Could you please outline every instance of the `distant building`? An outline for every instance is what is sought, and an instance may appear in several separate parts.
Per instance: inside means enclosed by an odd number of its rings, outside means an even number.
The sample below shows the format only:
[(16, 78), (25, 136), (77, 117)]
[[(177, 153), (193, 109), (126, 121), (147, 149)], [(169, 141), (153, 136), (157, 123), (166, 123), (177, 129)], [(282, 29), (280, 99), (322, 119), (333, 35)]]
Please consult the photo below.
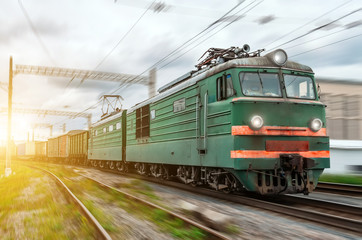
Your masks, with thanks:
[(322, 102), (327, 105), (326, 111), (327, 125), (327, 133), (330, 137), (331, 159), (331, 168), (324, 171), (330, 173), (357, 173), (361, 174), (362, 162), (362, 81), (350, 80), (339, 80), (324, 78), (317, 78), (316, 80), (319, 85), (321, 90), (320, 94)]
[(320, 85), (321, 91), (320, 95), (321, 97), (321, 101), (327, 105), (326, 111), (327, 125), (327, 132), (331, 139), (352, 140), (362, 140), (362, 81), (352, 80), (340, 80), (324, 78), (316, 78), (316, 82)]

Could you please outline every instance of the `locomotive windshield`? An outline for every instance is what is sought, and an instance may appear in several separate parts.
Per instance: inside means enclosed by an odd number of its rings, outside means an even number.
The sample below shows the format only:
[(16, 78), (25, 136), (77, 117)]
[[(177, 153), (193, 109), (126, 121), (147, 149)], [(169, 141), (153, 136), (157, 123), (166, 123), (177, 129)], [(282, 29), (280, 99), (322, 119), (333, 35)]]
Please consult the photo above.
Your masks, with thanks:
[(313, 81), (310, 77), (294, 75), (284, 75), (285, 86), (286, 88), (287, 97), (292, 98), (311, 99), (315, 99), (315, 94)]
[(263, 96), (276, 97), (280, 97), (282, 96), (280, 86), (278, 73), (258, 73), (260, 72), (252, 73), (248, 72), (250, 73), (241, 72), (239, 76), (240, 78), (241, 85), (243, 94), (246, 96)]

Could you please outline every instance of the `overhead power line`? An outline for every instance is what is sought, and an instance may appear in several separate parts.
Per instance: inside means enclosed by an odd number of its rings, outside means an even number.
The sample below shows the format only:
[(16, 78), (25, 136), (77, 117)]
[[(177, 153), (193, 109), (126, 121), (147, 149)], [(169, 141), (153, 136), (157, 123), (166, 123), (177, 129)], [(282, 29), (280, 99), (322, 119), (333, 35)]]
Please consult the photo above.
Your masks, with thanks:
[[(135, 77), (140, 76), (144, 74), (157, 66), (161, 63), (165, 61), (176, 53), (186, 47), (185, 46), (185, 45), (204, 33), (212, 27), (222, 23), (222, 19), (223, 19), (243, 3), (246, 0), (242, 0), (232, 8), (220, 17), (215, 21), (213, 22), (204, 29), (172, 51), (164, 57)], [(129, 86), (126, 82), (125, 84), (121, 84), (118, 88), (114, 90), (110, 93), (108, 94), (114, 94), (120, 90), (125, 88)], [(79, 113), (82, 113), (94, 108), (102, 102), (100, 99), (99, 101), (98, 101), (82, 111)], [(219, 32), (220, 31), (231, 24), (237, 20), (240, 20), (237, 18), (235, 18), (224, 27), (217, 32)], [(250, 9), (248, 11), (252, 10), (255, 7), (260, 4), (263, 0), (262, 0)], [(251, 4), (255, 3), (258, 0), (254, 0)], [(239, 13), (244, 8), (240, 10), (235, 14)], [(249, 3), (249, 5), (247, 7), (251, 5)], [(217, 33), (213, 34), (214, 35)]]
[(341, 32), (346, 30), (348, 29), (343, 29), (339, 30), (335, 32), (325, 35), (306, 41), (308, 42), (303, 42), (295, 45), (283, 48), (285, 50), (289, 49), (302, 45), (304, 45), (311, 42), (325, 38)]
[(222, 18), (223, 20), (227, 15), (237, 8), (243, 3), (246, 1), (244, 0), (242, 0), (228, 11), (224, 14), (201, 31), (186, 41), (180, 45), (175, 49), (165, 56), (158, 61), (150, 67), (143, 72), (147, 72), (150, 68), (151, 69), (155, 67), (166, 60), (171, 56), (173, 55), (181, 49), (187, 44), (205, 32), (213, 26), (217, 24), (222, 22)]
[(48, 49), (42, 39), (38, 31), (32, 21), (29, 15), (23, 5), (21, 0), (18, 0), (18, 3), (25, 17), (33, 32), (41, 46), (48, 57), (52, 63), (53, 65), (57, 65), (55, 61), (52, 57), (49, 50)]
[[(210, 28), (222, 23), (222, 19), (223, 19), (243, 3), (246, 0), (242, 0), (244, 1), (241, 1), (224, 14), (215, 21), (210, 24), (205, 28), (201, 31), (189, 39), (165, 56), (158, 61), (150, 67), (145, 70), (141, 73), (138, 75), (142, 75), (161, 64), (162, 63), (180, 51), (188, 46), (194, 42), (193, 40), (197, 39), (200, 35), (204, 34)], [(123, 84), (110, 93), (113, 94), (126, 87), (128, 87)], [(232, 21), (235, 22), (236, 18)], [(256, 0), (251, 3), (258, 1)], [(233, 22), (229, 23), (230, 24)]]
[(150, 5), (136, 21), (131, 27), (121, 38), (117, 43), (106, 55), (99, 63), (95, 68), (96, 71), (105, 61), (114, 51), (120, 44), (128, 35), (134, 28), (144, 16), (151, 8), (155, 2), (157, 0), (154, 0)]
[(339, 9), (345, 5), (351, 2), (353, 0), (350, 0), (328, 11), (314, 19), (306, 23), (301, 26), (300, 26), (289, 32), (274, 40), (266, 45), (265, 48), (266, 48), (270, 45), (284, 38), (306, 26), (315, 21), (331, 13), (331, 12), (335, 11)]
[(361, 37), (362, 35), (362, 34), (359, 34), (352, 36), (341, 40), (330, 43), (313, 49), (307, 51), (301, 52), (301, 53), (290, 56), (290, 58), (291, 58), (301, 55), (314, 51), (330, 46), (336, 44), (349, 40), (354, 38)]
[(308, 35), (324, 28), (331, 25), (336, 22), (349, 16), (358, 12), (362, 10), (362, 8), (359, 8), (345, 15), (327, 23), (313, 29), (301, 35), (283, 43), (267, 51), (271, 51), (278, 48), (282, 46), (290, 43), (295, 41)]
[[(197, 47), (202, 43), (209, 39), (213, 36), (220, 32), (222, 30), (229, 26), (233, 23), (239, 19), (236, 19), (227, 24), (217, 31), (211, 35), (204, 39), (196, 45), (192, 47), (192, 48), (181, 54), (172, 60), (165, 64), (160, 67), (159, 70), (165, 67), (173, 62), (177, 60), (184, 55)], [(253, 9), (263, 2), (265, 0), (261, 0), (263, 1), (260, 1), (249, 9), (242, 14), (242, 15), (246, 15), (245, 14)], [(250, 4), (236, 13), (237, 14), (239, 13), (247, 7), (257, 1), (255, 1)]]

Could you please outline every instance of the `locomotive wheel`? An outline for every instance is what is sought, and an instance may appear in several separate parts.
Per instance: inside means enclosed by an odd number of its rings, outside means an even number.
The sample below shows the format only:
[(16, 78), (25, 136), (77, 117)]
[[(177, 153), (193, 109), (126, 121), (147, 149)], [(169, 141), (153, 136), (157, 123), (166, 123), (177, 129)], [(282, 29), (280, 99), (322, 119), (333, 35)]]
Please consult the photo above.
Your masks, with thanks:
[(194, 182), (192, 174), (192, 168), (188, 166), (179, 166), (179, 168), (177, 170), (177, 174), (180, 179), (186, 184), (188, 184)]
[(105, 166), (105, 162), (101, 160), (99, 162), (99, 167), (103, 169)]
[(168, 167), (167, 167), (163, 165), (162, 168), (163, 166), (163, 174), (162, 175), (163, 179), (169, 180), (169, 171)]
[(117, 162), (116, 167), (119, 172), (124, 172), (124, 164), (121, 162)]
[(109, 165), (109, 169), (113, 170), (115, 167), (115, 165), (113, 161), (111, 161)]
[(150, 165), (150, 171), (151, 175), (157, 178), (161, 177), (162, 176), (162, 172), (163, 168), (157, 164), (154, 164)]
[(147, 171), (146, 164), (144, 163), (140, 163), (136, 166), (138, 167), (137, 170), (140, 175), (146, 175)]
[(95, 160), (93, 160), (93, 167), (97, 168), (96, 167), (98, 166), (98, 162)]

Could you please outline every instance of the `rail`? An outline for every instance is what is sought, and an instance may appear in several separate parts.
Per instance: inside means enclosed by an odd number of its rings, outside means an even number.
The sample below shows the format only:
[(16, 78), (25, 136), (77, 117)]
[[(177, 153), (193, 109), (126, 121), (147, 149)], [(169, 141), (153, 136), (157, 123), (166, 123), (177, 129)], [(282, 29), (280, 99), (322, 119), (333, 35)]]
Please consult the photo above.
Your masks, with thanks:
[(362, 186), (358, 185), (346, 184), (335, 183), (323, 182), (319, 182), (317, 186), (316, 191), (321, 192), (337, 194), (353, 196), (362, 197)]
[(95, 228), (97, 232), (100, 239), (108, 240), (112, 239), (105, 229), (102, 226), (98, 221), (84, 205), (72, 192), (64, 183), (63, 181), (59, 179), (56, 175), (49, 171), (38, 167), (26, 165), (28, 167), (40, 170), (46, 173), (51, 176), (54, 180), (56, 180), (57, 184), (61, 186), (64, 192), (68, 195), (68, 199), (69, 199), (75, 203), (76, 205), (81, 211), (87, 219)]

